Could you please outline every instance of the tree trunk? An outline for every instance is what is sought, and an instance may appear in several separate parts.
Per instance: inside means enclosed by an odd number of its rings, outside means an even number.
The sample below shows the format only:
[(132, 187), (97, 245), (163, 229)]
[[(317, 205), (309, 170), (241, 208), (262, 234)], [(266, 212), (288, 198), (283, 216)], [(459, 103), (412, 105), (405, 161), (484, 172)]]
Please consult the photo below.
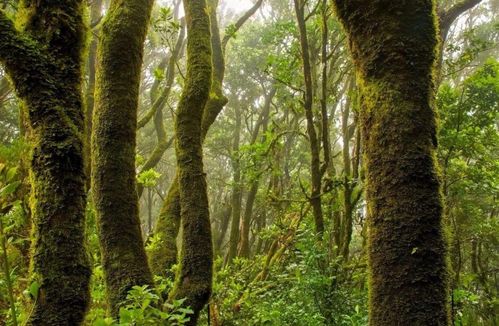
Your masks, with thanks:
[(23, 1), (20, 12), (29, 10), (30, 16), (19, 17), (19, 25), (24, 27), (22, 31), (17, 31), (11, 21), (0, 10), (0, 60), (11, 79), (18, 97), (24, 101), (27, 110), (32, 144), (32, 153), (30, 170), (32, 185), (31, 205), (34, 227), (32, 247), (32, 279), (40, 285), (34, 308), (27, 324), (34, 325), (81, 325), (88, 306), (90, 269), (84, 246), (85, 180), (83, 152), (84, 113), (81, 92), (82, 51), (84, 40), (82, 1)]
[(92, 189), (97, 215), (103, 266), (110, 308), (113, 315), (117, 315), (120, 304), (124, 302), (131, 287), (137, 285), (152, 284), (152, 279), (143, 245), (138, 208), (138, 199), (136, 189), (135, 153), (138, 97), (143, 51), (143, 44), (146, 36), (153, 0), (117, 0), (112, 2), (103, 24), (99, 39), (97, 63), (98, 68), (95, 97), (96, 103), (93, 120), (92, 151)]
[(196, 325), (200, 312), (209, 299), (211, 292), (212, 283), (213, 253), (206, 180), (203, 168), (202, 141), (202, 130), (201, 126), (204, 109), (209, 96), (211, 85), (212, 64), (210, 28), (210, 21), (207, 10), (206, 2), (202, 0), (184, 0), (184, 9), (186, 14), (187, 36), (187, 73), (184, 88), (178, 106), (175, 124), (176, 147), (181, 220), (183, 232), (180, 254), (180, 266), (173, 290), (169, 296), (173, 299), (187, 298), (185, 304), (191, 307), (194, 312), (187, 325)]
[(445, 258), (445, 244), (442, 226), (442, 205), (435, 158), (436, 138), (436, 117), (432, 106), (433, 88), (432, 81), (437, 42), (437, 33), (433, 1), (427, 0), (401, 1), (369, 1), (365, 0), (349, 1), (335, 0), (336, 11), (347, 32), (361, 94), (361, 111), (360, 116), (366, 171), (369, 236), (369, 274), (370, 292), (369, 299), (370, 325), (449, 325), (447, 277)]
[[(88, 51), (87, 66), (88, 81), (86, 90), (85, 91), (85, 172), (87, 176), (87, 180), (86, 184), (87, 190), (90, 189), (91, 182), (91, 143), (92, 123), (92, 119), (94, 104), (95, 84), (96, 66), (95, 68), (96, 60), (96, 55), (98, 39), (96, 35), (90, 32), (90, 42)], [(102, 0), (93, 0), (90, 6), (90, 21), (91, 27), (101, 19), (102, 13)]]
[(321, 180), (322, 178), (320, 168), (320, 144), (315, 127), (313, 112), (313, 93), (312, 74), (306, 25), (305, 18), (305, 2), (302, 0), (294, 0), (295, 9), (300, 35), (301, 52), (303, 64), (303, 71), (305, 83), (304, 106), (307, 124), (307, 132), (310, 144), (311, 154), (311, 179), (312, 189), (310, 199), (310, 203), (312, 207), (316, 231), (318, 238), (322, 240), (322, 235), (324, 231), (324, 224), (321, 200)]
[(447, 39), (450, 28), (455, 21), (464, 13), (479, 4), (483, 0), (460, 0), (448, 9), (444, 10), (438, 12), (438, 21), (440, 36), (440, 41), (437, 48), (438, 52), (436, 64), (435, 82), (435, 86), (437, 89), (442, 81), (442, 74), (444, 54), (445, 43)]
[(232, 215), (229, 242), (229, 247), (226, 258), (225, 264), (230, 264), (237, 255), (237, 246), (238, 246), (240, 231), (239, 233), (242, 199), (241, 172), (239, 155), (239, 147), (241, 127), (241, 107), (236, 103), (235, 110), (235, 125), (233, 137), (233, 142), (231, 158), (233, 171), (232, 195), (231, 202), (232, 210), (231, 211)]
[(350, 145), (353, 135), (352, 129), (349, 123), (349, 119), (352, 106), (353, 105), (352, 100), (354, 88), (354, 83), (352, 79), (349, 83), (347, 99), (342, 114), (342, 132), (343, 146), (342, 151), (344, 171), (343, 172), (343, 212), (342, 229), (341, 234), (342, 236), (340, 248), (340, 253), (344, 261), (348, 261), (349, 257), (349, 248), (351, 240), (353, 227), (353, 218), (354, 208), (352, 204), (353, 181), (352, 172), (352, 161), (350, 151)]
[[(239, 248), (239, 256), (249, 258), (250, 254), (250, 248), (249, 237), (251, 220), (253, 215), (253, 208), (259, 186), (260, 172), (253, 180), (247, 196), (246, 201), (241, 230)], [(273, 86), (269, 93), (265, 97), (264, 106), (259, 120), (253, 132), (251, 140), (251, 144), (255, 143), (258, 137), (261, 126), (262, 132), (261, 141), (262, 143), (266, 141), (266, 133), (268, 129), (268, 125), (272, 100), (278, 90)]]
[[(150, 260), (152, 263), (154, 273), (158, 275), (165, 275), (177, 261), (177, 239), (180, 223), (180, 213), (178, 177), (176, 176), (169, 188), (167, 198), (164, 202), (156, 226), (155, 233), (159, 238), (161, 245), (155, 251), (150, 253)], [(211, 0), (209, 12), (210, 14), (210, 20), (212, 55), (212, 80), (210, 96), (203, 113), (201, 129), (202, 133), (202, 139), (204, 140), (209, 128), (223, 108), (228, 100), (223, 96), (222, 89), (225, 67), (219, 32), (216, 10), (218, 4), (217, 0)]]
[(178, 175), (175, 175), (175, 177), (171, 184), (171, 186), (160, 210), (158, 221), (155, 228), (154, 233), (157, 237), (157, 245), (148, 252), (149, 261), (153, 274), (165, 277), (169, 277), (173, 276), (170, 270), (177, 261), (177, 238), (180, 225), (180, 201), (178, 189)]
[(229, 222), (230, 222), (230, 218), (232, 214), (230, 205), (227, 205), (228, 207), (222, 209), (222, 213), (220, 227), (220, 232), (215, 243), (215, 252), (219, 253), (222, 249), (223, 241), (228, 230)]
[[(178, 58), (181, 56), (184, 45), (185, 33), (185, 23), (182, 19), (179, 33), (176, 44), (169, 59), (166, 74), (166, 85), (162, 92), (159, 96), (156, 96), (154, 89), (159, 87), (160, 80), (156, 78), (151, 90), (151, 97), (152, 107), (149, 113), (137, 123), (139, 130), (141, 122), (144, 126), (148, 120), (148, 115), (154, 115), (154, 123), (157, 136), (157, 143), (153, 151), (142, 167), (140, 173), (144, 172), (155, 167), (159, 163), (165, 152), (172, 144), (175, 138), (168, 139), (165, 130), (163, 120), (163, 108), (167, 101), (174, 83), (175, 71)], [(143, 185), (139, 183), (137, 190), (139, 199), (140, 198), (144, 189)]]

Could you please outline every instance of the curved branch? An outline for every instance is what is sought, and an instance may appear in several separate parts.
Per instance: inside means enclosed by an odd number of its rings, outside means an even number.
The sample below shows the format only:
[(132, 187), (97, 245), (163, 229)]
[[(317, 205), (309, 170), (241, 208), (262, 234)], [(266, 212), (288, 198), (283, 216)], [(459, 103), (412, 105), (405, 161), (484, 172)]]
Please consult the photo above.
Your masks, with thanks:
[(225, 53), (225, 49), (228, 42), (233, 36), (242, 26), (258, 9), (262, 4), (264, 0), (258, 0), (245, 14), (238, 19), (234, 25), (234, 30), (229, 34), (225, 34), (222, 41), (222, 47)]
[(438, 16), (440, 25), (440, 33), (443, 41), (445, 41), (450, 27), (460, 15), (478, 5), (482, 0), (464, 0), (457, 3), (453, 6), (447, 10), (439, 12)]
[[(180, 55), (181, 49), (182, 51), (185, 35), (185, 20), (182, 18), (181, 23), (180, 32), (175, 46), (170, 58), (168, 62), (166, 77), (166, 86), (158, 97), (156, 97), (150, 110), (138, 121), (137, 125), (137, 129), (144, 127), (155, 115), (157, 111), (162, 109), (168, 97), (174, 82), (176, 61)], [(161, 70), (161, 63), (160, 68)]]

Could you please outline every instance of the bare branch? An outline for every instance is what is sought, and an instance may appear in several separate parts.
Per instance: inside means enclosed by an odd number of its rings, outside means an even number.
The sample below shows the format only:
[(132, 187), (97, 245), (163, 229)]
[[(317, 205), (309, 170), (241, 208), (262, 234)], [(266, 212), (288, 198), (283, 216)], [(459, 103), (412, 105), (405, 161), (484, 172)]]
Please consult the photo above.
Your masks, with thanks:
[(234, 29), (232, 34), (228, 34), (224, 35), (222, 42), (222, 47), (224, 51), (228, 42), (235, 32), (236, 33), (242, 26), (258, 9), (262, 4), (264, 0), (258, 0), (245, 14), (238, 19), (234, 25)]
[(445, 40), (450, 27), (454, 22), (460, 15), (478, 5), (482, 0), (464, 0), (457, 3), (453, 6), (446, 10), (438, 13), (439, 18), (440, 28), (442, 40)]

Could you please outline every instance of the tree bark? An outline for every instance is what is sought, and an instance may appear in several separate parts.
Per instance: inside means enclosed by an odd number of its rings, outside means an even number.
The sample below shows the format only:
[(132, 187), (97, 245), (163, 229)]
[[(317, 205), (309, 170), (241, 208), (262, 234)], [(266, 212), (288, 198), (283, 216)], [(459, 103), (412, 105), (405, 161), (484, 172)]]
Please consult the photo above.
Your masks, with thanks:
[(303, 73), (305, 82), (304, 103), (303, 102), (307, 124), (307, 133), (311, 151), (311, 182), (312, 188), (310, 198), (310, 203), (312, 207), (316, 231), (318, 238), (322, 240), (322, 235), (324, 231), (324, 224), (321, 199), (321, 181), (322, 179), (320, 165), (320, 144), (315, 127), (313, 109), (313, 91), (312, 74), (305, 18), (305, 2), (302, 0), (294, 0), (294, 4), (300, 35), (300, 41), (303, 66)]
[[(223, 94), (223, 89), (222, 89), (225, 72), (224, 48), (221, 41), (216, 12), (218, 4), (218, 0), (210, 0), (209, 4), (210, 6), (209, 10), (210, 20), (212, 55), (212, 63), (213, 67), (211, 79), (212, 79), (210, 95), (203, 114), (201, 128), (203, 141), (205, 139), (209, 129), (216, 119), (218, 115), (227, 103), (227, 99)], [(161, 269), (154, 268), (154, 273), (160, 275), (164, 275), (172, 266), (176, 262), (177, 250), (176, 242), (179, 229), (180, 221), (178, 186), (178, 179), (176, 178), (172, 183), (169, 189), (167, 199), (163, 204), (158, 220), (155, 231), (163, 248), (168, 249), (163, 251), (160, 248), (150, 255), (150, 260), (162, 260), (169, 263), (160, 268), (159, 264), (153, 264)], [(239, 28), (248, 19), (240, 20)], [(252, 7), (249, 11), (255, 12)], [(261, 5), (262, 1), (256, 2)]]
[[(258, 174), (252, 182), (250, 189), (246, 198), (246, 201), (241, 230), (239, 248), (239, 256), (249, 258), (250, 254), (250, 246), (249, 237), (251, 220), (253, 215), (253, 209), (260, 182), (260, 174)], [(256, 142), (261, 126), (262, 132), (261, 141), (265, 143), (266, 137), (265, 133), (267, 132), (270, 113), (270, 109), (272, 101), (277, 91), (278, 90), (274, 86), (266, 96), (260, 119), (253, 132), (251, 143), (252, 145)]]
[(82, 52), (84, 41), (84, 31), (82, 1), (25, 1), (21, 4), (20, 12), (30, 12), (17, 18), (23, 29), (18, 31), (4, 13), (0, 10), (0, 60), (13, 83), (17, 96), (24, 101), (27, 110), (32, 150), (30, 171), (32, 184), (31, 205), (34, 227), (32, 246), (32, 280), (40, 285), (39, 290), (28, 325), (81, 325), (89, 302), (89, 288), (90, 268), (84, 245), (84, 217), (86, 200), (83, 149), (84, 116), (81, 89)]
[[(87, 180), (86, 184), (87, 190), (90, 189), (91, 183), (91, 143), (92, 123), (92, 119), (94, 104), (96, 66), (96, 55), (98, 39), (91, 31), (89, 48), (88, 50), (87, 67), (88, 81), (85, 93), (85, 171), (87, 176)], [(93, 0), (90, 6), (90, 20), (91, 26), (95, 24), (102, 18), (102, 0)]]
[(400, 1), (335, 0), (336, 11), (348, 35), (350, 47), (356, 68), (358, 84), (361, 92), (361, 110), (360, 117), (366, 172), (369, 238), (368, 245), (370, 295), (369, 300), (369, 325), (449, 325), (447, 274), (445, 259), (446, 251), (442, 225), (442, 203), (435, 158), (436, 140), (436, 119), (432, 101), (433, 95), (433, 74), (438, 36), (434, 14), (434, 2), (429, 0)]
[(202, 0), (184, 0), (184, 9), (186, 14), (187, 36), (187, 73), (184, 88), (179, 103), (175, 123), (176, 147), (181, 220), (183, 232), (180, 254), (180, 264), (174, 287), (169, 296), (173, 299), (187, 298), (185, 304), (191, 307), (194, 312), (187, 325), (196, 325), (201, 310), (208, 301), (211, 293), (212, 283), (213, 253), (206, 180), (203, 168), (202, 141), (202, 130), (201, 125), (204, 109), (209, 96), (211, 85), (212, 64), (210, 28), (210, 21), (207, 10), (206, 2)]
[(239, 230), (241, 217), (242, 196), (241, 173), (239, 153), (239, 147), (241, 127), (241, 109), (238, 102), (235, 106), (235, 124), (231, 157), (233, 172), (231, 207), (231, 224), (229, 240), (229, 247), (224, 265), (230, 264), (237, 255), (237, 248), (240, 234)]
[(438, 12), (438, 19), (440, 35), (440, 41), (438, 45), (438, 52), (436, 70), (436, 81), (435, 86), (437, 89), (442, 80), (442, 73), (445, 43), (447, 39), (450, 28), (457, 18), (467, 11), (479, 4), (483, 0), (463, 0), (458, 2), (446, 10), (442, 10)]
[(138, 210), (138, 199), (136, 190), (135, 155), (138, 98), (143, 52), (143, 46), (147, 31), (153, 0), (117, 0), (112, 2), (101, 29), (98, 47), (96, 89), (95, 97), (96, 105), (93, 118), (92, 151), (92, 189), (96, 210), (103, 265), (109, 305), (112, 315), (118, 315), (119, 307), (124, 301), (130, 288), (136, 285), (152, 284), (152, 276), (149, 269), (143, 243)]

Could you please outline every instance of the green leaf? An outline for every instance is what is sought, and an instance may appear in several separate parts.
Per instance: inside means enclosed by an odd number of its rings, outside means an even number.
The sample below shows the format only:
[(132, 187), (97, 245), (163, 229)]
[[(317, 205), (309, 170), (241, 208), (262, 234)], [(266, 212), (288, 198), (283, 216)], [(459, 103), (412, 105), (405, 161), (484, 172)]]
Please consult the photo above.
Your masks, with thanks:
[(156, 79), (161, 80), (163, 80), (165, 77), (164, 71), (162, 69), (156, 68), (153, 72), (154, 75)]
[(38, 296), (40, 285), (38, 282), (34, 281), (35, 282), (31, 283), (28, 289), (28, 293), (29, 293), (31, 297), (36, 299)]
[(9, 182), (14, 178), (17, 172), (17, 167), (14, 167), (9, 169), (6, 175), (6, 181)]
[(5, 197), (13, 193), (17, 188), (20, 184), (20, 183), (21, 182), (17, 181), (7, 185), (1, 189), (0, 190), (0, 197)]

